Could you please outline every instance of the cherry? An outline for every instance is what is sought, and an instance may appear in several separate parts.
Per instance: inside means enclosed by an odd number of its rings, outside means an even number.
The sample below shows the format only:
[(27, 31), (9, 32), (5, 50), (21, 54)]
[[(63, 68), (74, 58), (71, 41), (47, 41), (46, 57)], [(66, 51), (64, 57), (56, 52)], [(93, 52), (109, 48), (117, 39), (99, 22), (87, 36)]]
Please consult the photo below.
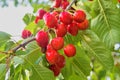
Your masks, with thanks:
[(83, 20), (85, 21), (81, 23), (77, 23), (79, 30), (86, 30), (89, 26), (89, 22), (86, 18), (86, 20)]
[(51, 64), (55, 64), (56, 63), (59, 56), (59, 53), (55, 50), (54, 50), (50, 49), (52, 50), (47, 50), (46, 54), (46, 58), (50, 65)]
[(54, 76), (58, 76), (61, 70), (60, 68), (55, 65), (51, 65), (50, 64), (49, 69), (53, 71), (54, 75)]
[(54, 5), (54, 7), (58, 8), (59, 7), (60, 7), (62, 0), (55, 0)]
[(57, 37), (64, 37), (67, 32), (67, 25), (66, 25), (62, 23), (60, 24), (58, 24), (56, 31)]
[(41, 9), (39, 11), (38, 9), (38, 14), (40, 19), (43, 19), (43, 17), (46, 12), (45, 10)]
[(67, 25), (72, 23), (73, 19), (72, 15), (69, 13), (65, 11), (63, 12), (61, 12), (59, 16), (61, 22), (62, 22)]
[(59, 13), (57, 11), (53, 11), (51, 14), (57, 18), (58, 20), (59, 18)]
[(58, 59), (57, 60), (56, 64), (59, 68), (63, 68), (65, 65), (65, 57), (63, 55), (59, 55)]
[(57, 20), (55, 16), (49, 13), (46, 13), (43, 17), (45, 23), (48, 27), (49, 28), (54, 28), (57, 24)]
[(33, 34), (28, 30), (23, 30), (22, 33), (22, 38), (25, 39), (31, 36)]
[(53, 50), (53, 46), (52, 48), (51, 44), (48, 44), (47, 46), (47, 50)]
[(59, 50), (63, 48), (64, 44), (64, 39), (62, 37), (58, 37), (53, 39), (52, 38), (51, 45), (55, 50)]
[(69, 4), (69, 2), (67, 1), (63, 1), (61, 5), (62, 10), (63, 9), (66, 9)]
[(39, 22), (40, 18), (39, 16), (36, 16), (35, 21), (36, 24)]
[(85, 11), (79, 10), (77, 10), (73, 15), (75, 21), (78, 22), (83, 22), (85, 20), (86, 16), (87, 15), (83, 12)]
[(46, 48), (47, 44), (48, 46), (49, 38), (48, 33), (44, 31), (39, 31), (36, 35), (36, 40), (37, 44), (41, 47)]
[(70, 44), (65, 47), (64, 48), (64, 52), (67, 57), (71, 57), (75, 56), (76, 52), (76, 49), (74, 45)]
[(72, 22), (69, 26), (68, 24), (67, 30), (71, 35), (76, 36), (78, 33), (78, 27), (76, 22)]

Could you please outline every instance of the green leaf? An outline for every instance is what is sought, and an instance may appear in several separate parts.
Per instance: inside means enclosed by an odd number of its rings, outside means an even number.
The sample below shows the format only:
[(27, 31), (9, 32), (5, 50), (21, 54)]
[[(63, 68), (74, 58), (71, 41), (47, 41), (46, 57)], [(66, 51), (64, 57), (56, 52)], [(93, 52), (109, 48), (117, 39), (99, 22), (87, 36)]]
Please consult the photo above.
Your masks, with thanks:
[(36, 64), (37, 60), (39, 59), (42, 54), (39, 48), (38, 48), (34, 50), (29, 53), (24, 57), (25, 63), (25, 65), (29, 65), (29, 64), (28, 61), (31, 63), (30, 66), (32, 64)]
[(12, 41), (8, 41), (5, 46), (5, 51), (8, 51), (13, 48), (13, 45), (16, 44)]
[(0, 62), (6, 58), (7, 56), (7, 55), (0, 52)]
[(1, 46), (7, 42), (9, 40), (10, 40), (11, 35), (5, 32), (1, 31), (0, 32), (0, 46)]
[(55, 80), (55, 78), (53, 72), (47, 68), (39, 65), (32, 65), (32, 73), (30, 77), (30, 80), (39, 80), (37, 79), (42, 80)]
[(23, 21), (24, 21), (26, 25), (30, 24), (31, 22), (35, 20), (35, 16), (29, 13), (25, 14), (25, 16), (23, 17)]
[(0, 41), (9, 40), (10, 39), (11, 35), (5, 32), (0, 31)]
[(0, 64), (0, 80), (5, 80), (6, 70), (6, 64)]
[(103, 42), (101, 42), (95, 33), (91, 31), (85, 31), (87, 32), (83, 32), (81, 35), (82, 39), (82, 43), (83, 47), (86, 47), (84, 48), (88, 51), (88, 55), (91, 55), (89, 56), (96, 58), (94, 59), (98, 59), (96, 60), (99, 61), (104, 67), (105, 68), (108, 70), (112, 69), (114, 64), (111, 51), (107, 48)]
[(65, 67), (61, 70), (63, 71), (61, 71), (64, 78), (64, 80), (68, 80), (69, 79), (73, 72), (71, 64), (71, 60), (70, 60), (66, 58), (66, 60)]
[(35, 23), (33, 22), (29, 23), (25, 28), (25, 29), (30, 30), (34, 35), (35, 33), (36, 28), (37, 28)]
[(81, 79), (80, 76), (73, 74), (72, 77), (71, 75), (69, 80), (83, 80), (85, 79)]
[(119, 33), (120, 29), (120, 19), (119, 10), (117, 9), (115, 4), (112, 4), (114, 3), (110, 0), (96, 0), (93, 6), (96, 6), (97, 5), (96, 9), (98, 10), (99, 14), (98, 16), (93, 19), (91, 24), (91, 28), (98, 36), (102, 42), (104, 42), (108, 48), (112, 49), (115, 43), (120, 42), (120, 31)]
[(30, 52), (38, 48), (41, 48), (37, 45), (36, 41), (33, 41), (29, 43), (26, 47), (26, 52)]
[(90, 64), (90, 60), (86, 54), (85, 55), (84, 49), (79, 46), (76, 46), (76, 50), (77, 52), (75, 57), (73, 58), (72, 65), (75, 72), (76, 73), (78, 74), (81, 79), (82, 80), (87, 80), (87, 78), (86, 77), (90, 75), (91, 68)]
[[(32, 74), (31, 73), (30, 80), (34, 80), (34, 79), (36, 80), (39, 79), (39, 80), (54, 80), (54, 76), (53, 73), (48, 69), (43, 66), (37, 65), (37, 60), (39, 59), (42, 54), (41, 53), (39, 48), (32, 51), (33, 51), (26, 55), (25, 57), (22, 58), (25, 60), (24, 66), (25, 65), (26, 68), (28, 66), (30, 68), (31, 67), (32, 68)], [(29, 66), (28, 65), (29, 65)]]
[(14, 53), (17, 55), (23, 55), (27, 54), (27, 52), (22, 50), (19, 50)]

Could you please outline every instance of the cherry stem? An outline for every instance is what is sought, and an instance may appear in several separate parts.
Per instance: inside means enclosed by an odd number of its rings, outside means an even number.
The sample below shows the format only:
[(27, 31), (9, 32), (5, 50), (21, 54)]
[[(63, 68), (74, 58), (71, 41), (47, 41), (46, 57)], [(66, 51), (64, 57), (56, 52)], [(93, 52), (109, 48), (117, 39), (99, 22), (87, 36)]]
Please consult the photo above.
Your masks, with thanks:
[(77, 0), (73, 0), (67, 7), (65, 10), (66, 11), (70, 9), (71, 7)]
[(14, 48), (13, 48), (12, 52), (15, 53), (19, 48), (24, 47), (29, 43), (35, 40), (35, 38), (31, 38), (31, 39), (21, 44), (20, 44)]

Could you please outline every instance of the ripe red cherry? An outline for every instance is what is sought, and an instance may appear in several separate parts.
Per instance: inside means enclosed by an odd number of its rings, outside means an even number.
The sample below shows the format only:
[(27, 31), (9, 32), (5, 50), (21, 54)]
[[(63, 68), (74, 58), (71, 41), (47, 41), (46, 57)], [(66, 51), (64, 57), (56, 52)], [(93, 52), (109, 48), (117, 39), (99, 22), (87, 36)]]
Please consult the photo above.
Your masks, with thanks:
[(67, 1), (63, 1), (61, 5), (62, 10), (63, 9), (66, 9), (69, 4), (69, 2)]
[(51, 42), (51, 45), (55, 50), (59, 50), (63, 48), (64, 44), (64, 39), (61, 37), (56, 37), (58, 38), (54, 38)]
[(71, 35), (76, 36), (78, 33), (78, 27), (76, 22), (71, 23), (69, 26), (68, 24), (67, 30)]
[(57, 18), (58, 20), (59, 18), (59, 13), (56, 11), (52, 12), (51, 14)]
[(55, 64), (56, 63), (59, 56), (59, 53), (55, 50), (47, 50), (46, 54), (46, 58), (50, 65), (51, 64)]
[(43, 17), (46, 12), (45, 10), (41, 9), (39, 11), (38, 9), (38, 14), (40, 19), (43, 19)]
[(53, 50), (53, 46), (52, 48), (51, 44), (48, 44), (47, 46), (47, 50)]
[(60, 68), (55, 65), (51, 65), (50, 64), (49, 69), (53, 71), (54, 75), (54, 76), (58, 76), (61, 70)]
[(57, 37), (64, 37), (67, 32), (67, 25), (66, 25), (62, 23), (60, 24), (58, 24), (56, 31)]
[(89, 22), (86, 18), (86, 20), (83, 21), (85, 22), (77, 23), (79, 30), (86, 30), (89, 26)]
[(35, 21), (36, 24), (39, 22), (40, 18), (39, 16), (36, 16)]
[(33, 34), (28, 30), (23, 30), (22, 33), (22, 38), (25, 39), (31, 36)]
[(48, 27), (49, 28), (54, 28), (57, 24), (57, 20), (55, 16), (49, 13), (46, 13), (43, 17), (45, 23)]
[(83, 22), (85, 20), (86, 16), (87, 15), (83, 12), (85, 11), (79, 10), (77, 10), (73, 15), (75, 21), (78, 22)]
[(61, 12), (59, 16), (61, 22), (62, 22), (67, 25), (72, 23), (73, 19), (72, 15), (69, 13), (65, 11), (63, 12)]
[(54, 5), (53, 6), (57, 8), (60, 7), (62, 0), (55, 0), (54, 3)]
[(59, 68), (63, 68), (65, 65), (65, 57), (63, 55), (59, 55), (58, 59), (57, 60), (56, 64)]
[(45, 48), (47, 47), (49, 41), (49, 37), (47, 32), (43, 31), (39, 31), (36, 35), (36, 41), (39, 46)]
[(65, 47), (64, 48), (64, 52), (67, 57), (71, 57), (75, 56), (76, 52), (76, 49), (74, 45), (70, 44)]

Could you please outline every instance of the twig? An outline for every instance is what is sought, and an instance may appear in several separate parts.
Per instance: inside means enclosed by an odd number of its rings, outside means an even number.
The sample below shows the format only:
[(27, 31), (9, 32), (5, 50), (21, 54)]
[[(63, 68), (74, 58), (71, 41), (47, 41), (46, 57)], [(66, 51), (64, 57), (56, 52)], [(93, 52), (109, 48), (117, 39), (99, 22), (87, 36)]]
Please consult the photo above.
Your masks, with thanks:
[(21, 44), (20, 44), (11, 51), (14, 53), (19, 49), (19, 48), (24, 47), (29, 43), (35, 40), (35, 38), (31, 38), (31, 39)]
[(66, 11), (70, 9), (71, 7), (77, 0), (73, 0), (67, 7), (65, 10)]

